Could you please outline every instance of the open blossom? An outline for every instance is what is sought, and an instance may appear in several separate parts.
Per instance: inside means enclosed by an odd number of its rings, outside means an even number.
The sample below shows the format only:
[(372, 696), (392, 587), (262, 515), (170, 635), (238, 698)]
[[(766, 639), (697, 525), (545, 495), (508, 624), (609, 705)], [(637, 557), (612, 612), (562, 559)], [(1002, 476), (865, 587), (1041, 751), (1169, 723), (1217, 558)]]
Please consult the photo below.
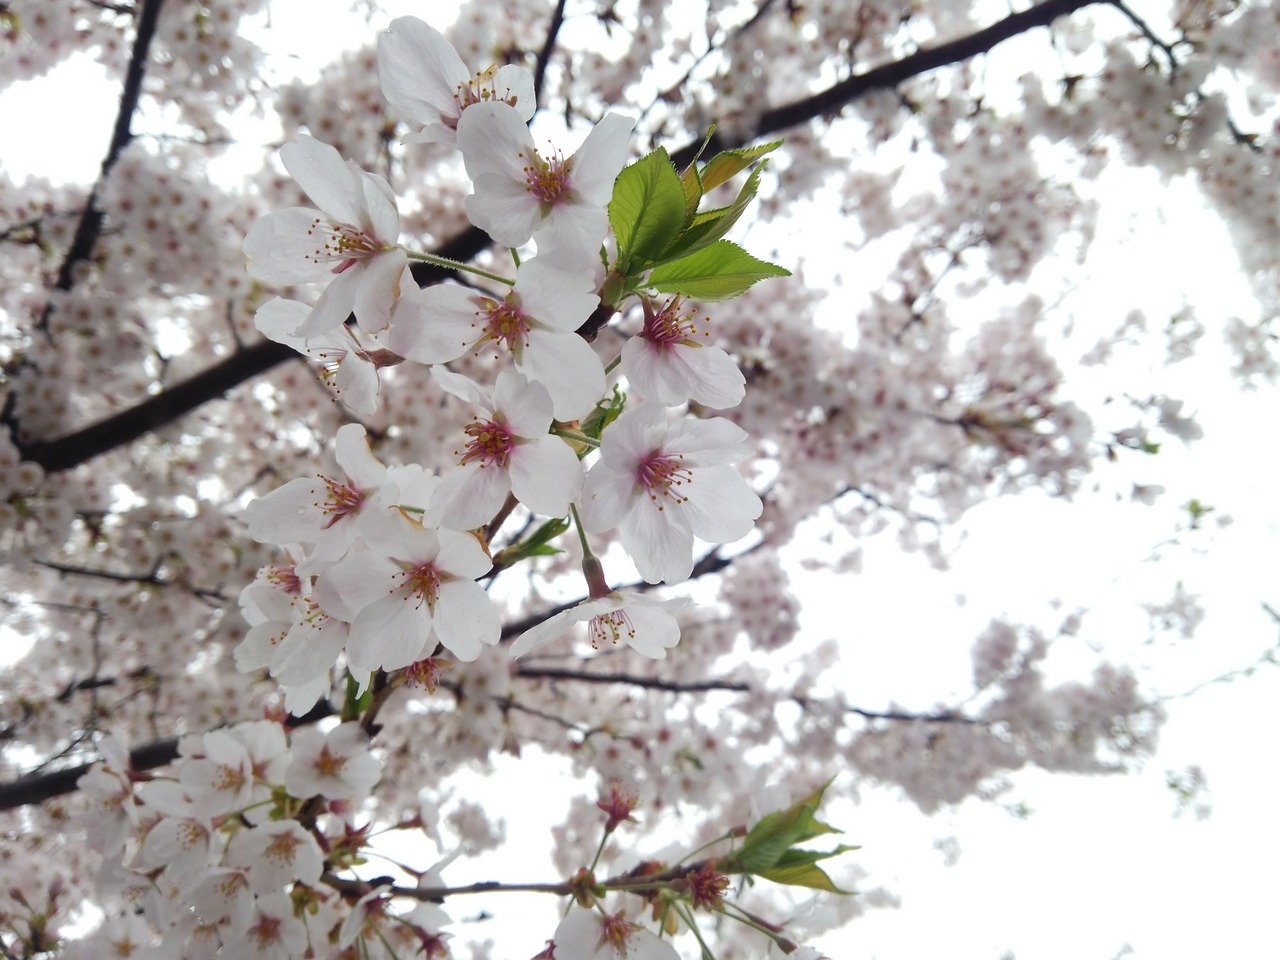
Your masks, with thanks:
[(665, 658), (666, 649), (676, 646), (680, 637), (680, 626), (671, 612), (684, 608), (690, 601), (688, 597), (660, 600), (632, 591), (615, 591), (601, 598), (588, 600), (552, 616), (542, 623), (526, 631), (513, 642), (509, 652), (513, 658), (525, 655), (550, 643), (569, 632), (576, 623), (588, 622), (588, 634), (595, 649), (624, 642), (643, 655), (657, 659)]
[(323, 870), (324, 856), (315, 838), (295, 819), (265, 822), (255, 827), (242, 828), (233, 836), (227, 851), (226, 865), (243, 869), (253, 892), (260, 895), (279, 890), (297, 880), (310, 885), (318, 882)]
[(535, 146), (530, 131), (517, 111), (503, 103), (482, 103), (465, 110), (458, 124), (458, 144), (476, 191), (464, 201), (470, 219), (500, 244), (516, 248), (535, 238), (540, 249), (571, 248), (595, 253), (609, 229), (606, 210), (616, 179), (625, 164), (634, 119), (610, 112), (596, 125), (575, 154), (567, 158), (557, 153), (544, 157)]
[(589, 345), (575, 333), (599, 303), (595, 273), (599, 263), (561, 254), (534, 257), (520, 264), (512, 290), (503, 299), (448, 282), (407, 293), (397, 308), (394, 325), (384, 339), (392, 351), (419, 363), (440, 364), (491, 346), (508, 349), (520, 374), (545, 386), (552, 398), (554, 418), (568, 421), (587, 415), (606, 389), (603, 365)]
[(319, 602), (333, 615), (351, 621), (346, 655), (353, 666), (362, 670), (396, 670), (425, 658), (439, 642), (461, 661), (475, 661), (483, 646), (497, 643), (501, 628), (499, 615), (487, 593), (475, 580), (491, 569), (491, 560), (473, 536), (456, 531), (430, 529), (403, 517), (383, 537), (375, 538), (368, 549), (354, 551), (324, 574), (320, 584)]
[(554, 939), (554, 960), (678, 960), (678, 954), (671, 944), (622, 916), (604, 914), (595, 910), (575, 907), (565, 916), (556, 929)]
[(334, 330), (353, 312), (361, 326), (372, 333), (387, 327), (408, 257), (398, 245), (399, 219), (393, 193), (385, 180), (360, 169), (353, 161), (344, 161), (333, 147), (305, 135), (281, 148), (281, 157), (287, 170), (320, 209), (292, 208), (267, 213), (252, 226), (243, 244), (252, 275), (267, 282), (286, 284), (329, 281), (317, 304), (295, 333), (305, 339)]
[(285, 786), (293, 797), (304, 798), (320, 795), (329, 799), (366, 798), (371, 792), (381, 775), (381, 764), (369, 751), (369, 737), (357, 723), (347, 721), (326, 733), (312, 727), (295, 730), (292, 735), (291, 758), (285, 773)]
[(745, 431), (723, 418), (704, 420), (685, 418), (669, 425), (666, 408), (656, 401), (626, 411), (603, 433), (599, 459), (585, 481), (579, 514), (588, 533), (603, 533), (617, 526), (622, 544), (646, 582), (675, 582), (686, 579), (692, 571), (694, 537), (713, 543), (730, 543), (749, 533), (762, 510), (762, 503), (733, 465), (751, 455)]
[(487, 523), (500, 510), (509, 492), (534, 513), (555, 517), (567, 515), (569, 502), (581, 491), (583, 472), (577, 456), (564, 440), (548, 433), (552, 420), (552, 400), (545, 387), (509, 370), (499, 374), (492, 395), (470, 379), (437, 366), (432, 372), (443, 388), (478, 407), (479, 416), (464, 429), (469, 438), (457, 467), (443, 479), (422, 521), (428, 526), (439, 525), (466, 531)]
[(725, 409), (739, 405), (745, 394), (745, 379), (737, 365), (724, 350), (706, 343), (705, 320), (700, 330), (695, 311), (685, 310), (682, 299), (676, 296), (658, 308), (649, 299), (643, 299), (644, 327), (640, 334), (627, 339), (621, 354), (621, 368), (628, 381), (643, 397), (674, 406), (691, 400), (713, 409)]
[(296, 479), (251, 502), (246, 511), (250, 536), (262, 543), (283, 544), (300, 543), (315, 545), (306, 565), (310, 568), (342, 557), (362, 530), (376, 522), (370, 500), (387, 478), (387, 468), (376, 459), (369, 447), (364, 426), (347, 423), (336, 432), (335, 457), (346, 476), (343, 481), (321, 476)]
[(464, 110), (477, 103), (500, 102), (512, 107), (521, 121), (527, 123), (535, 112), (535, 93), (532, 75), (524, 68), (513, 65), (490, 68), (473, 75), (445, 37), (419, 18), (407, 16), (394, 19), (378, 40), (378, 70), (382, 92), (395, 115), (423, 126), (421, 131), (404, 137), (405, 142), (438, 142), (453, 146), (457, 141), (457, 126)]
[(318, 364), (323, 382), (343, 404), (353, 411), (367, 416), (376, 413), (380, 385), (378, 370), (401, 362), (401, 358), (382, 348), (354, 327), (343, 325), (329, 333), (323, 333), (307, 339), (293, 335), (310, 314), (310, 308), (301, 303), (274, 297), (255, 313), (255, 324), (260, 332), (273, 341), (289, 346)]

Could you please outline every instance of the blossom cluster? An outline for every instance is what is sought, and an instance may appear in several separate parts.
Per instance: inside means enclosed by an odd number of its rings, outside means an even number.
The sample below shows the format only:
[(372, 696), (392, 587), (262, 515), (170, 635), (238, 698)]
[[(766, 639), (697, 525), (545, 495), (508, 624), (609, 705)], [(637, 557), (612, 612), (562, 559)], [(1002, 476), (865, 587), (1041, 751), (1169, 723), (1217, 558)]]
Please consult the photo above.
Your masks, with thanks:
[[(534, 516), (575, 519), (587, 561), (587, 602), (519, 638), (511, 651), (517, 657), (552, 641), (574, 622), (588, 621), (594, 642), (623, 642), (658, 658), (680, 638), (674, 611), (686, 603), (610, 588), (586, 538), (613, 532), (647, 584), (676, 584), (692, 574), (696, 542), (729, 543), (748, 535), (763, 505), (736, 467), (753, 454), (744, 430), (724, 418), (701, 418), (673, 409), (694, 405), (724, 409), (744, 399), (744, 377), (729, 354), (708, 342), (707, 323), (675, 286), (638, 257), (641, 218), (629, 220), (613, 196), (628, 156), (633, 119), (606, 113), (573, 154), (536, 146), (527, 124), (535, 110), (533, 78), (512, 64), (471, 73), (445, 38), (419, 19), (397, 18), (379, 41), (379, 76), (391, 109), (418, 129), (405, 139), (457, 148), (474, 190), (465, 200), (470, 220), (513, 253), (514, 278), (458, 263), (488, 285), (447, 282), (419, 289), (408, 264), (440, 259), (402, 246), (394, 194), (389, 185), (314, 138), (303, 136), (280, 151), (285, 167), (316, 206), (271, 211), (256, 222), (243, 242), (253, 276), (276, 285), (322, 284), (313, 303), (274, 298), (257, 311), (258, 329), (317, 361), (336, 396), (357, 416), (378, 410), (381, 369), (405, 363), (427, 365), (440, 388), (472, 407), (452, 468), (439, 477), (418, 464), (380, 463), (361, 424), (341, 426), (334, 441), (339, 474), (295, 479), (248, 504), (248, 532), (260, 542), (287, 547), (291, 562), (265, 568), (240, 601), (252, 629), (236, 652), (242, 670), (266, 669), (287, 690), (287, 708), (301, 713), (329, 694), (332, 669), (341, 657), (361, 684), (375, 671), (402, 670), (442, 653), (469, 662), (501, 638), (498, 612), (478, 582), (497, 568), (487, 539), (518, 504)], [(608, 368), (580, 331), (597, 312), (623, 316), (634, 302), (644, 321)], [(475, 382), (447, 365), (480, 353), (508, 359), (491, 385)], [(686, 250), (707, 250), (712, 271), (738, 248), (718, 238), (731, 222)]]

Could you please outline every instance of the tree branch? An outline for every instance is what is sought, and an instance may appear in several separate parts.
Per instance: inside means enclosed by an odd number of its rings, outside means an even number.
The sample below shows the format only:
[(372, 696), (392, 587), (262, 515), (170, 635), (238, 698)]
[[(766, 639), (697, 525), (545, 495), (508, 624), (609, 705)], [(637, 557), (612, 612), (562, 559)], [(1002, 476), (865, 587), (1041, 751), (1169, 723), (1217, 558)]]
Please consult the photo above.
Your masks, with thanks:
[[(76, 265), (90, 258), (101, 230), (104, 214), (97, 206), (98, 193), (124, 149), (132, 139), (131, 124), (139, 100), (151, 42), (155, 34), (159, 13), (164, 0), (145, 0), (139, 13), (134, 43), (127, 68), (119, 106), (107, 152), (102, 162), (99, 177), (86, 203), (69, 249), (59, 269), (53, 289), (66, 292), (74, 286)], [(37, 327), (46, 333), (53, 306), (51, 302), (44, 309)]]

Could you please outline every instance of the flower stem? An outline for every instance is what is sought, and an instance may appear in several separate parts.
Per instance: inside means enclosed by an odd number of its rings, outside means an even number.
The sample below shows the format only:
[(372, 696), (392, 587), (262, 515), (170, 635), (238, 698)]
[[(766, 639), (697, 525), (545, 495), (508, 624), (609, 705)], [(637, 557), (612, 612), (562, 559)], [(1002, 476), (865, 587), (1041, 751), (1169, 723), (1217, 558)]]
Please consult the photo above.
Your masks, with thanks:
[(558, 426), (553, 426), (551, 433), (569, 440), (586, 445), (592, 448), (599, 448), (601, 442), (585, 434), (566, 427)]
[(515, 281), (511, 279), (459, 261), (429, 253), (406, 251), (409, 260), (415, 260), (458, 271), (467, 272), (510, 286), (514, 286)]

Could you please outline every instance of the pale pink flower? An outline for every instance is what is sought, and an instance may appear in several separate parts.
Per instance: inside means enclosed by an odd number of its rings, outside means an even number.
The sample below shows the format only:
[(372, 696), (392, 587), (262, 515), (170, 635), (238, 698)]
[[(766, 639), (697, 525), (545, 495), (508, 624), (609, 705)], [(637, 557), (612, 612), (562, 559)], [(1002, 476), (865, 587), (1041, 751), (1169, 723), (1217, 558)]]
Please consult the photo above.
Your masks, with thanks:
[(621, 355), (621, 368), (628, 381), (643, 397), (674, 406), (691, 400), (713, 409), (728, 409), (741, 403), (745, 393), (745, 379), (739, 367), (724, 350), (704, 342), (707, 335), (705, 317), (700, 326), (695, 311), (686, 311), (678, 296), (657, 308), (647, 299), (642, 300), (644, 319), (643, 332), (626, 340)]
[(586, 476), (580, 507), (581, 518), (588, 533), (603, 533), (617, 526), (623, 546), (646, 582), (679, 582), (692, 572), (694, 537), (713, 543), (729, 543), (749, 534), (763, 508), (760, 500), (732, 465), (751, 455), (745, 431), (721, 417), (703, 421), (686, 417), (669, 425), (665, 406), (650, 402), (624, 412), (603, 434), (599, 459)]
[(456, 469), (445, 475), (423, 519), (424, 525), (469, 530), (486, 524), (500, 510), (509, 492), (534, 513), (555, 517), (566, 516), (570, 500), (576, 499), (581, 489), (583, 472), (579, 458), (563, 439), (548, 433), (552, 420), (552, 400), (545, 387), (509, 370), (499, 374), (492, 395), (468, 378), (436, 366), (432, 373), (443, 388), (479, 408), (479, 417), (464, 428), (469, 439)]
[(243, 244), (252, 275), (267, 282), (285, 284), (325, 281), (329, 283), (309, 316), (294, 333), (306, 339), (335, 329), (353, 312), (361, 326), (373, 333), (387, 326), (408, 257), (398, 245), (399, 221), (393, 193), (385, 180), (360, 169), (353, 161), (344, 161), (335, 148), (305, 135), (281, 148), (281, 157), (287, 170), (320, 209), (290, 208), (265, 214), (250, 229)]
[(217, 925), (230, 937), (240, 937), (253, 920), (254, 897), (247, 878), (243, 871), (215, 868), (187, 894), (189, 901), (200, 923)]
[(305, 338), (293, 334), (310, 313), (310, 308), (301, 303), (274, 297), (255, 313), (255, 325), (263, 335), (274, 341), (290, 347), (309, 358), (319, 366), (322, 381), (342, 403), (354, 412), (369, 416), (376, 412), (380, 385), (378, 369), (400, 362), (400, 358), (393, 355), (366, 336), (362, 338), (356, 328), (342, 325), (331, 332)]
[(492, 568), (491, 560), (473, 536), (455, 531), (429, 529), (402, 516), (384, 537), (370, 543), (371, 549), (354, 552), (325, 573), (320, 583), (320, 602), (332, 615), (350, 619), (351, 628), (347, 646), (348, 659), (354, 667), (364, 670), (403, 668), (430, 654), (438, 641), (462, 662), (475, 660), (483, 646), (497, 643), (501, 627), (497, 610), (482, 587), (474, 581)]
[(665, 659), (666, 650), (676, 645), (680, 638), (680, 626), (671, 612), (685, 608), (690, 602), (690, 598), (657, 599), (632, 591), (615, 591), (602, 598), (587, 600), (567, 610), (562, 611), (524, 632), (510, 647), (511, 657), (517, 658), (545, 646), (567, 633), (578, 623), (585, 622), (593, 648), (624, 642), (643, 655), (656, 659)]
[(455, 284), (440, 284), (407, 293), (398, 306), (393, 327), (383, 339), (391, 350), (413, 361), (430, 364), (442, 364), (491, 345), (510, 351), (517, 370), (530, 380), (543, 384), (551, 395), (555, 419), (567, 421), (587, 415), (606, 389), (603, 365), (589, 345), (576, 333), (598, 304), (596, 272), (598, 264), (565, 255), (547, 255), (525, 260), (517, 270), (514, 288), (502, 299)]
[(246, 509), (249, 534), (260, 542), (276, 544), (308, 543), (316, 545), (305, 566), (311, 568), (340, 558), (357, 538), (362, 528), (370, 525), (369, 501), (386, 478), (387, 468), (375, 458), (368, 444), (364, 427), (358, 424), (346, 424), (336, 432), (335, 454), (339, 467), (345, 472), (345, 480), (340, 481), (321, 476), (296, 479), (251, 502)]
[(404, 142), (436, 142), (456, 146), (458, 122), (464, 110), (477, 103), (500, 102), (512, 107), (521, 121), (527, 123), (535, 112), (535, 93), (532, 75), (526, 69), (513, 65), (492, 67), (473, 75), (445, 37), (419, 18), (407, 16), (394, 19), (378, 40), (378, 73), (383, 94), (395, 115), (421, 125), (421, 131), (404, 137)]
[(349, 722), (338, 725), (326, 734), (312, 727), (295, 730), (292, 735), (291, 758), (285, 773), (285, 785), (291, 796), (303, 798), (319, 795), (327, 799), (363, 799), (369, 795), (381, 775), (381, 763), (370, 753), (368, 736), (358, 723)]
[(595, 254), (608, 230), (607, 208), (615, 181), (625, 163), (635, 119), (608, 113), (591, 131), (576, 154), (567, 158), (557, 153), (544, 158), (538, 151), (526, 123), (516, 110), (503, 103), (483, 103), (467, 108), (458, 124), (458, 144), (476, 191), (464, 201), (470, 219), (500, 244), (515, 248), (535, 237), (541, 249), (570, 248)]
[(227, 851), (226, 865), (244, 870), (252, 890), (259, 895), (279, 891), (296, 880), (309, 885), (317, 883), (322, 873), (324, 856), (314, 836), (295, 820), (266, 821), (256, 827), (240, 829), (232, 839)]
[(308, 942), (306, 927), (294, 914), (293, 901), (282, 893), (273, 893), (258, 897), (254, 905), (252, 919), (241, 940), (229, 954), (238, 958), (252, 958), (256, 960), (299, 960), (307, 950)]
[(226, 731), (216, 730), (204, 734), (199, 738), (198, 755), (191, 756), (183, 762), (178, 771), (179, 781), (198, 812), (210, 816), (221, 816), (237, 812), (249, 807), (254, 798), (255, 779), (252, 761), (243, 743)]
[(677, 952), (670, 943), (659, 938), (648, 930), (626, 919), (622, 914), (608, 915), (595, 910), (574, 907), (559, 924), (554, 935), (554, 960), (679, 960)]
[(104, 761), (95, 765), (77, 781), (77, 788), (87, 799), (85, 815), (86, 841), (91, 848), (106, 858), (114, 857), (123, 850), (131, 827), (138, 820), (132, 780), (130, 756), (124, 741), (113, 734), (103, 738), (99, 745)]

